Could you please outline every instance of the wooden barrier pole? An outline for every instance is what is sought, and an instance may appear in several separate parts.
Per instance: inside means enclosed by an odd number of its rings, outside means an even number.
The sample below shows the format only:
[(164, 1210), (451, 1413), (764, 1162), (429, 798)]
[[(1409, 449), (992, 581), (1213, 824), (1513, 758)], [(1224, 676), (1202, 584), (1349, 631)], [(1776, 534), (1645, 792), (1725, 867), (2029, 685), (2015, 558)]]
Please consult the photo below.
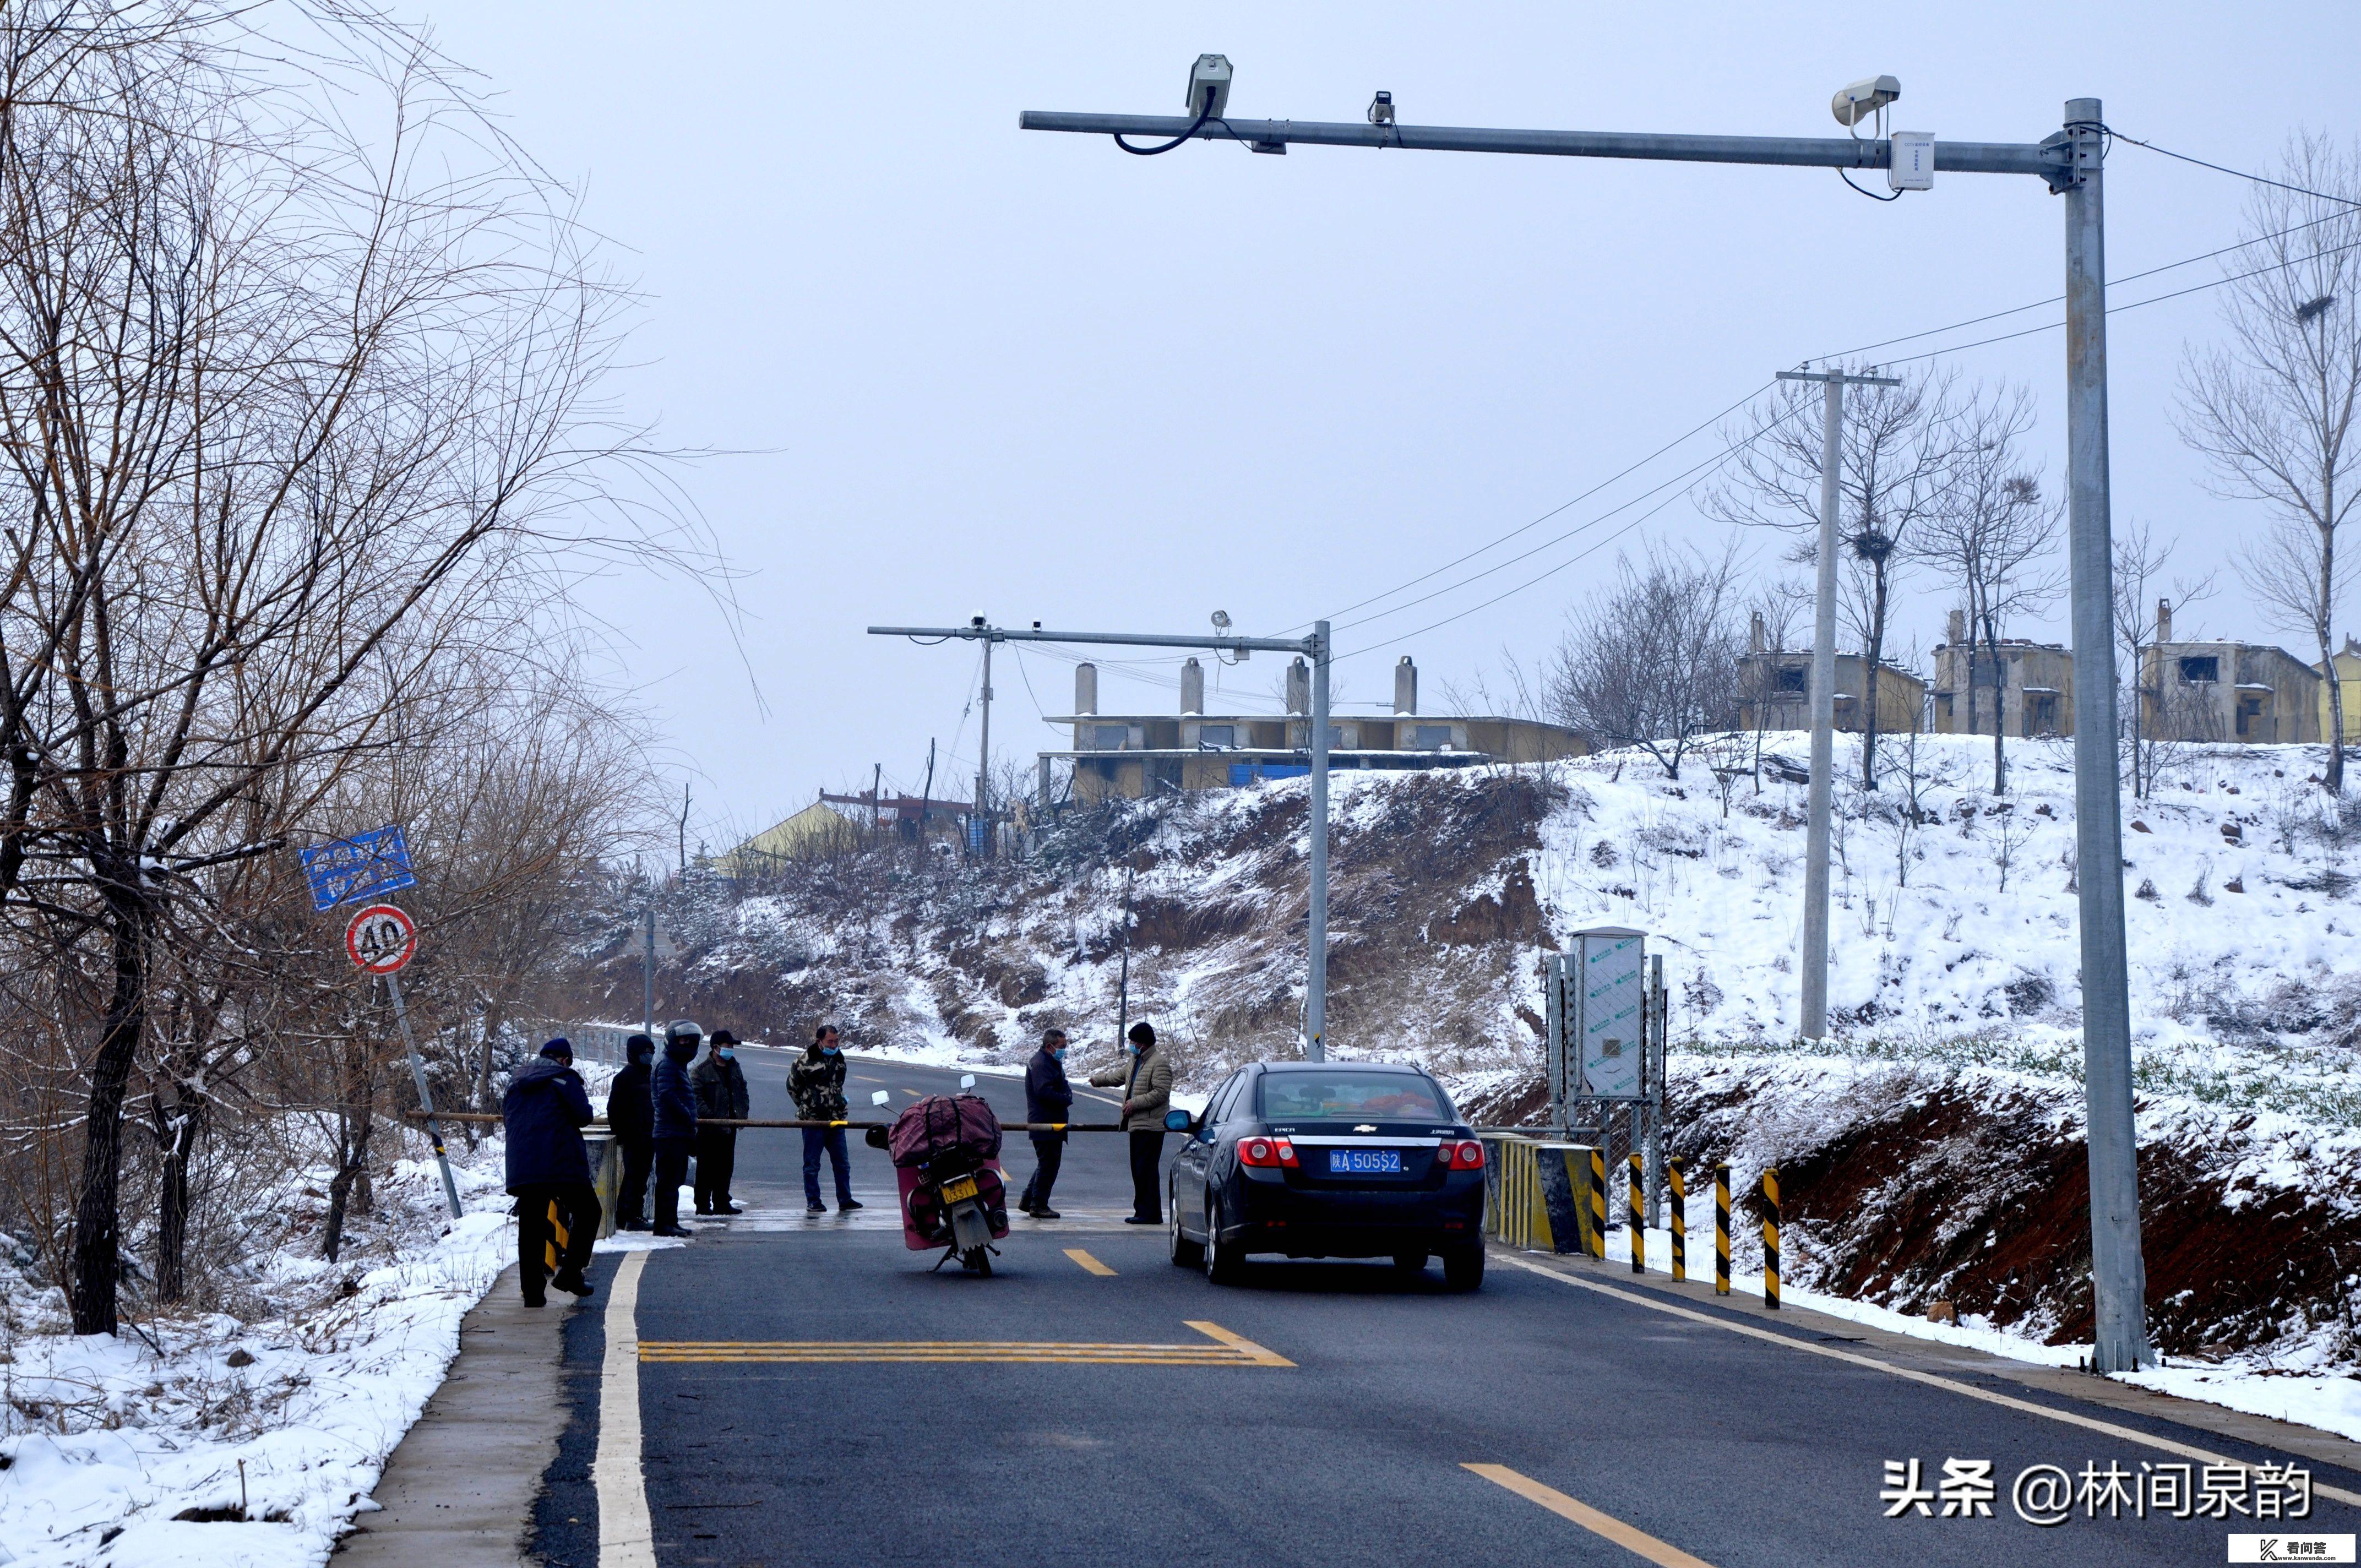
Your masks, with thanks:
[(1763, 1174), (1762, 1190), (1765, 1209), (1763, 1226), (1764, 1268), (1764, 1299), (1767, 1309), (1777, 1310), (1780, 1306), (1780, 1193), (1776, 1168), (1768, 1168)]
[(1672, 1277), (1676, 1281), (1685, 1281), (1686, 1277), (1686, 1203), (1685, 1162), (1679, 1156), (1666, 1160), (1666, 1173), (1671, 1201), (1669, 1216)]
[(1628, 1205), (1627, 1224), (1630, 1234), (1630, 1252), (1631, 1271), (1636, 1275), (1645, 1272), (1644, 1177), (1642, 1152), (1635, 1150), (1628, 1157)]

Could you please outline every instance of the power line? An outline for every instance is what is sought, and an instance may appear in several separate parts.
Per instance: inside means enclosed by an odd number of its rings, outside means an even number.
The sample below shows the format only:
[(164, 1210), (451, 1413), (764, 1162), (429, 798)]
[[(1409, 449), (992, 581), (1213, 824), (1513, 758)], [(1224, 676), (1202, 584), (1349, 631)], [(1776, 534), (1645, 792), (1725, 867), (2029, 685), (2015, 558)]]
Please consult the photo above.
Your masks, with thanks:
[[(1773, 419), (1747, 440), (1688, 467), (1610, 510), (1524, 552), (1460, 580), (1394, 607), (1335, 627), (1339, 630), (1367, 624), (1469, 585), (1573, 538), (1670, 487), (1683, 483), (1704, 471), (1715, 467), (1796, 413), (1800, 405)], [(1760, 395), (1763, 389), (1715, 417), (1719, 420)]]
[[(1576, 506), (1721, 421), (1773, 386), (1767, 383), (1747, 393), (1734, 403), (1578, 495), (1456, 558), (1386, 590), (1331, 612), (1328, 618), (1334, 622), (1352, 611), (1389, 598), (1478, 556)], [(1289, 628), (1276, 636), (1307, 629), (1312, 622), (1306, 621)]]
[(2158, 154), (2262, 185), (2356, 207), (2361, 207), (2361, 199), (2317, 191), (2221, 165), (2190, 155), (2170, 150), (2147, 141), (2121, 133), (2111, 127), (2103, 127), (2111, 139), (2124, 141)]

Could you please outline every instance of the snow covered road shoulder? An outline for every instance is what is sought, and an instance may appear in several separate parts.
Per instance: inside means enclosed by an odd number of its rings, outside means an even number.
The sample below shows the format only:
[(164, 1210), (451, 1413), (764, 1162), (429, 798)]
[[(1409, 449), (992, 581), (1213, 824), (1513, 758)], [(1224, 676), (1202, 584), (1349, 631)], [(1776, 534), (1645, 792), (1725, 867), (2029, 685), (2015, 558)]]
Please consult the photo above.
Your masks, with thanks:
[(270, 1297), (299, 1303), (280, 1315), (243, 1324), (225, 1315), (148, 1321), (115, 1338), (66, 1333), (57, 1292), (33, 1290), (17, 1269), (0, 1265), (5, 1434), (0, 1442), (0, 1565), (27, 1568), (105, 1563), (111, 1568), (303, 1568), (321, 1563), (368, 1502), (387, 1457), (418, 1417), (457, 1352), (461, 1322), (514, 1255), (496, 1141), (456, 1168), (465, 1216), (439, 1235), (440, 1179), (431, 1160), (403, 1160), (377, 1183), (376, 1201), (394, 1236), (390, 1264), (331, 1266), (296, 1240), (258, 1265)]

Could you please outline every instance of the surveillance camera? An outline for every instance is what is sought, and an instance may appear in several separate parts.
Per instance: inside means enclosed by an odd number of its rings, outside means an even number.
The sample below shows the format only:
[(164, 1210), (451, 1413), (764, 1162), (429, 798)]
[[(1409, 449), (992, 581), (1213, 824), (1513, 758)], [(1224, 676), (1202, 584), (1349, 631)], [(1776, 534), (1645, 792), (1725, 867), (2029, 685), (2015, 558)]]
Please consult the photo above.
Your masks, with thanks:
[(1832, 113), (1839, 123), (1849, 127), (1856, 126), (1898, 99), (1901, 91), (1898, 79), (1890, 74), (1859, 80), (1839, 90), (1831, 100)]
[(1217, 119), (1224, 115), (1233, 74), (1231, 64), (1224, 54), (1201, 54), (1191, 69), (1185, 105), (1191, 115)]
[(977, 629), (983, 629), (986, 624), (986, 617), (982, 613), (976, 613), (971, 617), (971, 627)]
[(1391, 93), (1380, 90), (1376, 93), (1367, 111), (1367, 117), (1371, 125), (1383, 126), (1395, 124), (1395, 108)]

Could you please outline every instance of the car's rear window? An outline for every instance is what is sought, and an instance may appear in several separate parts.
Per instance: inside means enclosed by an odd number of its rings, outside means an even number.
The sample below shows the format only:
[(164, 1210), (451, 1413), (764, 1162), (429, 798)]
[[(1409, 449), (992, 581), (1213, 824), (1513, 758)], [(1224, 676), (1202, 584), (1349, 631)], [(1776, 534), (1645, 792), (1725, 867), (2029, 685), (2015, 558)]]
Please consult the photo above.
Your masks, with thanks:
[(1452, 1114), (1431, 1080), (1414, 1075), (1342, 1069), (1332, 1071), (1295, 1071), (1265, 1074), (1258, 1086), (1258, 1110), (1265, 1119), (1280, 1122), (1309, 1120), (1449, 1120)]

